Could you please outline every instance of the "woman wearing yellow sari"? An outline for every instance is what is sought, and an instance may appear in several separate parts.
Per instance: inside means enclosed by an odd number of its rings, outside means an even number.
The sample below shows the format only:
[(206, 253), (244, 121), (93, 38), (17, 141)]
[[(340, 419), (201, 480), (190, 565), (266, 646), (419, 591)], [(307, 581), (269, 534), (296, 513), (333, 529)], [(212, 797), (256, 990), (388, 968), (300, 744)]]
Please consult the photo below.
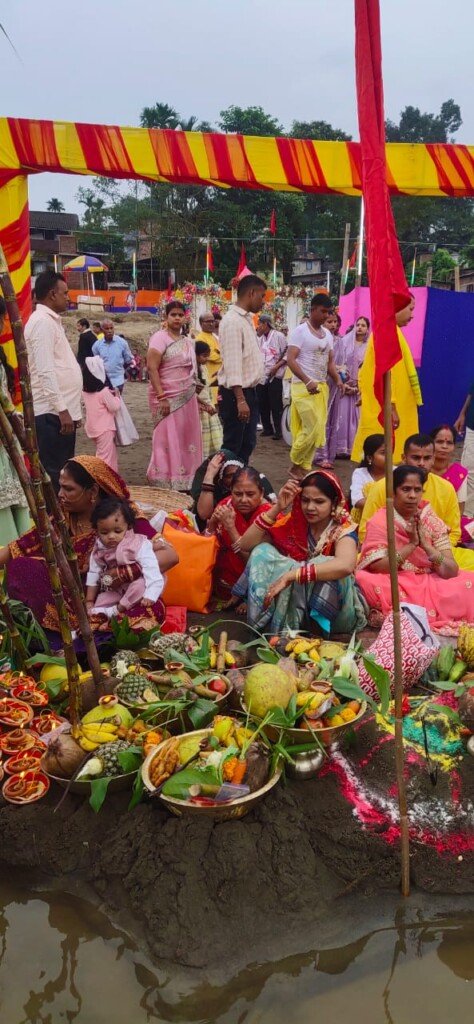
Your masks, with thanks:
[[(400, 328), (407, 325), (412, 320), (415, 301), (413, 296), (409, 305), (396, 314), (397, 330), (402, 356), (398, 363), (392, 368), (391, 374), (393, 422), (395, 434), (394, 461), (399, 462), (402, 458), (404, 441), (408, 436), (418, 433), (418, 406), (422, 406), (422, 398), (418, 377), (411, 352)], [(364, 441), (369, 435), (381, 432), (379, 419), (380, 405), (374, 393), (375, 358), (373, 336), (371, 335), (364, 360), (359, 373), (359, 388), (361, 395), (361, 414), (351, 456), (353, 461), (360, 462), (362, 458)]]

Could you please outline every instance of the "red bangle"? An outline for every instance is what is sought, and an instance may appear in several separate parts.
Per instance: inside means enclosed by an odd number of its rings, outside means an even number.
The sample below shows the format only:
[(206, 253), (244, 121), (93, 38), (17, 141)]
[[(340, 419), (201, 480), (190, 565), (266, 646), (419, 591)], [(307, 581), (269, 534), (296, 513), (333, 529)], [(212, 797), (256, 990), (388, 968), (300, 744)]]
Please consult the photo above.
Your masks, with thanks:
[(318, 577), (317, 574), (317, 566), (313, 563), (305, 563), (297, 572), (297, 582), (303, 584), (315, 583)]

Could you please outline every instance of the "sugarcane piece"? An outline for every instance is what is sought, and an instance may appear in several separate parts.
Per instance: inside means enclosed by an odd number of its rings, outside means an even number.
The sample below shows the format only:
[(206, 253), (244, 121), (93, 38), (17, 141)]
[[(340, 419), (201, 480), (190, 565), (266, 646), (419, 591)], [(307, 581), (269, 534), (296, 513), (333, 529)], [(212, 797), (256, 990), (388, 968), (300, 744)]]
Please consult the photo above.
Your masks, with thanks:
[(228, 639), (228, 635), (226, 631), (221, 631), (219, 638), (216, 667), (217, 672), (222, 674), (225, 670), (225, 657)]
[[(81, 708), (81, 693), (79, 679), (79, 668), (73, 643), (68, 614), (52, 538), (52, 529), (46, 508), (42, 483), (35, 424), (33, 402), (26, 345), (16, 296), (8, 269), (3, 249), (0, 243), (0, 287), (4, 296), (12, 329), (20, 375), (27, 450), (30, 464), (30, 476), (14, 443), (10, 450), (15, 453), (16, 459), (14, 464), (31, 508), (30, 497), (32, 490), (35, 507), (35, 517), (51, 585), (53, 598), (56, 607), (68, 676), (70, 696), (70, 717), (73, 728), (79, 724)], [(24, 472), (19, 472), (20, 465)], [(6, 418), (2, 408), (3, 417)]]
[(8, 629), (12, 645), (16, 652), (20, 669), (23, 670), (26, 666), (26, 662), (30, 656), (22, 637), (21, 637), (12, 615), (7, 596), (1, 582), (0, 585), (0, 609)]

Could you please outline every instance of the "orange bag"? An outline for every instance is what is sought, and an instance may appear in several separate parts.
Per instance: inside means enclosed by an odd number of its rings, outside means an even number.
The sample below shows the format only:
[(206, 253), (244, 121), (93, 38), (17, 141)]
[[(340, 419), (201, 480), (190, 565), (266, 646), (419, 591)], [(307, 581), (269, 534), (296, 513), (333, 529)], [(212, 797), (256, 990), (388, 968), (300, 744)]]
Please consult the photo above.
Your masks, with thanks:
[(162, 597), (165, 605), (185, 605), (189, 611), (204, 613), (208, 611), (207, 605), (211, 597), (213, 578), (213, 569), (216, 561), (218, 542), (216, 536), (206, 537), (198, 533), (176, 529), (165, 523), (163, 530), (163, 538), (173, 545), (179, 556), (179, 564), (168, 571), (166, 584)]

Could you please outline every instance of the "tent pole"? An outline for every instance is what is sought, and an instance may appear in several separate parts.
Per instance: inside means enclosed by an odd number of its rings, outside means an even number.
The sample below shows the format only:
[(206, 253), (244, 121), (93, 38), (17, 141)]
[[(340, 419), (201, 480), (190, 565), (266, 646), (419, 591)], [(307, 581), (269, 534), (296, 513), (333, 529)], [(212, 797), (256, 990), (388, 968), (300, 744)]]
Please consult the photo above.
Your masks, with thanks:
[(401, 890), (403, 896), (408, 896), (410, 891), (409, 838), (406, 791), (404, 773), (404, 753), (402, 728), (403, 724), (402, 711), (403, 683), (401, 632), (401, 618), (394, 516), (393, 477), (391, 375), (389, 370), (384, 376), (384, 433), (386, 454), (385, 463), (387, 534), (393, 617), (394, 641), (394, 681), (395, 763), (400, 819), (401, 857)]

